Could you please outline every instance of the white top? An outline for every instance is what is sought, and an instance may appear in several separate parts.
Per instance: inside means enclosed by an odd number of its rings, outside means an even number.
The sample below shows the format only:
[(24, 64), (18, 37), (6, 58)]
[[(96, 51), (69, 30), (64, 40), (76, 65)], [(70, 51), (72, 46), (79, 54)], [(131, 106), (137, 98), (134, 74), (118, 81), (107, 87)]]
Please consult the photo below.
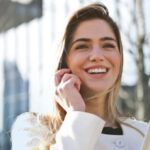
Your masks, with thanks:
[[(123, 131), (123, 135), (110, 135), (101, 133), (105, 123), (102, 119), (95, 115), (89, 113), (81, 112), (74, 111), (67, 114), (63, 123), (60, 129), (56, 135), (56, 143), (52, 146), (51, 146), (50, 150), (141, 150), (141, 148), (144, 138), (141, 133), (146, 134), (148, 127), (148, 123), (131, 119), (127, 119), (123, 122), (135, 127), (133, 128), (126, 125), (121, 124), (122, 129)], [(14, 124), (12, 131), (12, 150), (32, 150), (40, 145), (43, 141), (50, 142), (50, 137), (53, 136), (47, 127), (42, 125), (38, 123), (36, 115), (31, 115), (31, 113), (26, 113), (26, 115), (22, 115), (18, 117), (18, 118)], [(136, 131), (140, 129), (140, 132)]]

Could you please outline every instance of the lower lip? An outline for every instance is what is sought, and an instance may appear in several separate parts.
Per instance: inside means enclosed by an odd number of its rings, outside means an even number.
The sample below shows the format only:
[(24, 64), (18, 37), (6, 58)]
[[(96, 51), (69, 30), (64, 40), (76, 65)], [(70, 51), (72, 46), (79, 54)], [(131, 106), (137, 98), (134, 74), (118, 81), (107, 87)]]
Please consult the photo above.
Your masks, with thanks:
[(88, 72), (88, 76), (91, 78), (96, 79), (100, 79), (104, 78), (107, 74), (109, 72), (107, 72), (103, 74), (89, 74)]

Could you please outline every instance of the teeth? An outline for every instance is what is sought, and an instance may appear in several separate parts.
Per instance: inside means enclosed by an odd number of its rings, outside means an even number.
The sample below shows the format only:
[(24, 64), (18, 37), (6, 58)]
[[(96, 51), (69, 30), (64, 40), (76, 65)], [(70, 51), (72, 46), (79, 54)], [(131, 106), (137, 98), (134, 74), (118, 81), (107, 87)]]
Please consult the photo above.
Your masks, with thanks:
[(99, 73), (106, 73), (107, 71), (107, 69), (105, 68), (97, 68), (95, 69), (90, 69), (89, 68), (88, 73), (96, 73), (94, 74)]

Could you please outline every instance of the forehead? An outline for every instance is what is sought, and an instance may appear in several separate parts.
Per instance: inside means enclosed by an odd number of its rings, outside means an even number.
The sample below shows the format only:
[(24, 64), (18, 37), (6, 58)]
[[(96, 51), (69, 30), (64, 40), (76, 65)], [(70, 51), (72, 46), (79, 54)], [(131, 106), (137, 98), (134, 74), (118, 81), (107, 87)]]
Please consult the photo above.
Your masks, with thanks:
[(98, 39), (105, 37), (113, 37), (111, 38), (116, 39), (115, 35), (110, 26), (106, 21), (99, 19), (91, 19), (93, 20), (89, 20), (81, 22), (78, 26), (75, 32), (73, 37), (73, 41), (79, 38), (84, 38), (95, 39), (99, 38)]

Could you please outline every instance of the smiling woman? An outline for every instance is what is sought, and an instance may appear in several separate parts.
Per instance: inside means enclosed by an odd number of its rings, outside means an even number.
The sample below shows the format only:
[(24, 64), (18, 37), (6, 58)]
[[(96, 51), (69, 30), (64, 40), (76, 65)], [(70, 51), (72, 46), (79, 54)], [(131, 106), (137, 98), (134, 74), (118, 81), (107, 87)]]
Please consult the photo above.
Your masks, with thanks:
[(59, 61), (58, 68), (55, 74), (55, 82), (56, 88), (54, 101), (56, 105), (56, 115), (54, 116), (37, 114), (33, 113), (26, 113), (19, 116), (13, 126), (12, 131), (12, 150), (18, 150), (22, 149), (26, 150), (31, 149), (39, 149), (43, 148), (51, 150), (116, 150), (114, 149), (123, 150), (139, 150), (142, 145), (145, 134), (149, 124), (121, 116), (116, 107), (116, 101), (120, 86), (123, 63), (123, 52), (121, 39), (119, 30), (116, 24), (109, 15), (107, 8), (102, 3), (94, 3), (80, 9), (72, 15), (68, 23), (66, 29), (63, 39), (62, 55)]

